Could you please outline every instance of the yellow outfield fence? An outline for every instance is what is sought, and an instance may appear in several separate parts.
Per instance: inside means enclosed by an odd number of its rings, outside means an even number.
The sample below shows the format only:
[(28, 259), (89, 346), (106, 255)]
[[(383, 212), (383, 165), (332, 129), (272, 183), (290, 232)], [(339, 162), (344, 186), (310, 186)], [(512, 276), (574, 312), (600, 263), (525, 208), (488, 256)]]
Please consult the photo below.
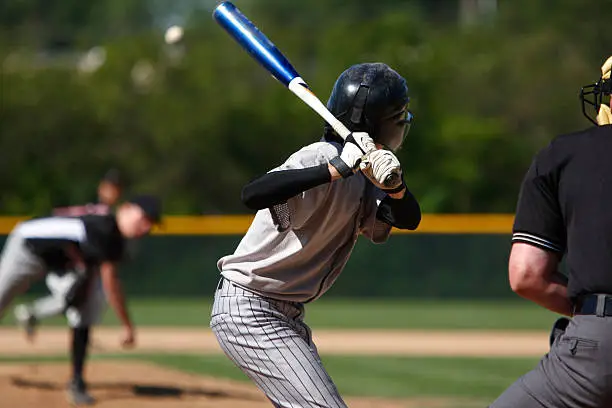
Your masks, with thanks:
[[(420, 225), (417, 231), (407, 231), (394, 229), (393, 233), (400, 234), (438, 233), (443, 234), (510, 234), (514, 217), (512, 214), (424, 214)], [(153, 231), (153, 235), (239, 235), (245, 233), (253, 219), (253, 215), (208, 215), (204, 216), (164, 216), (163, 225)], [(26, 219), (29, 217), (0, 217), (0, 235), (7, 235), (18, 222)]]

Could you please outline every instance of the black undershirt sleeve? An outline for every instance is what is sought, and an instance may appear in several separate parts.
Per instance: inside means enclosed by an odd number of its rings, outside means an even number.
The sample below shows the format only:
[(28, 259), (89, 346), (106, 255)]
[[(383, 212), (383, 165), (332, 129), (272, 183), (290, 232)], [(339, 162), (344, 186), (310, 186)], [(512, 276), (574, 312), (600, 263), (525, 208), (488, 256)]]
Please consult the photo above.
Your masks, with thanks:
[(401, 199), (394, 199), (388, 196), (383, 199), (379, 205), (376, 216), (379, 220), (383, 221), (392, 226), (401, 229), (415, 230), (421, 222), (421, 214), (420, 207), (416, 199), (407, 188), (404, 197)]
[(243, 187), (241, 194), (241, 199), (248, 208), (255, 210), (259, 210), (271, 207), (280, 204), (297, 195), (310, 189), (331, 181), (331, 175), (328, 168), (328, 163), (317, 166), (301, 169), (293, 169), (273, 171), (255, 179)]

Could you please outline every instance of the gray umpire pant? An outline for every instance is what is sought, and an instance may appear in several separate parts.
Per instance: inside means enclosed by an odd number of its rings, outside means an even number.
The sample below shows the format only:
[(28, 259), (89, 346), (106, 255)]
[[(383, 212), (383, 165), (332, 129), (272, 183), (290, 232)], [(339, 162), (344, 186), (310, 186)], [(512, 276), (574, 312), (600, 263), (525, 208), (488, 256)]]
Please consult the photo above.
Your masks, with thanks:
[(44, 278), (46, 271), (44, 265), (41, 260), (37, 257), (25, 246), (25, 242), (23, 238), (16, 234), (10, 234), (4, 246), (0, 259), (0, 319), (4, 314), (5, 310), (16, 296), (24, 292), (36, 281)]
[(275, 407), (292, 408), (302, 407), (343, 408), (347, 407), (330, 377), (323, 366), (316, 348), (313, 342), (310, 329), (303, 321), (304, 309), (301, 303), (286, 302), (262, 297), (242, 289), (223, 278), (216, 292), (212, 313), (211, 327), (224, 352), (265, 394)]
[(492, 408), (612, 408), (612, 317), (574, 316), (565, 332), (556, 338), (549, 353), (543, 357), (536, 368), (519, 379), (512, 385), (489, 407)]

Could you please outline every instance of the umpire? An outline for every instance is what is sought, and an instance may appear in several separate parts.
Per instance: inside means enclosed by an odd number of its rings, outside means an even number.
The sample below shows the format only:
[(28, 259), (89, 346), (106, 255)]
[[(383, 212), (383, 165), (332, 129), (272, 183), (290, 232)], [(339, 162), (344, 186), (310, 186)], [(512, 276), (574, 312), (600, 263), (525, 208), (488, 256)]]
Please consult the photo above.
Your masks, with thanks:
[[(518, 294), (552, 311), (571, 317), (559, 319), (555, 325), (550, 352), (543, 357), (536, 368), (519, 379), (492, 404), (489, 408), (612, 408), (612, 114), (610, 109), (612, 89), (611, 71), (612, 61), (611, 56), (602, 67), (602, 76), (596, 83), (583, 88), (581, 94), (583, 113), (597, 126), (583, 131), (558, 137), (536, 155), (524, 179), (519, 197), (513, 232), (513, 243), (509, 263), (509, 278), (512, 289)], [(566, 280), (557, 270), (564, 254), (569, 276)]]

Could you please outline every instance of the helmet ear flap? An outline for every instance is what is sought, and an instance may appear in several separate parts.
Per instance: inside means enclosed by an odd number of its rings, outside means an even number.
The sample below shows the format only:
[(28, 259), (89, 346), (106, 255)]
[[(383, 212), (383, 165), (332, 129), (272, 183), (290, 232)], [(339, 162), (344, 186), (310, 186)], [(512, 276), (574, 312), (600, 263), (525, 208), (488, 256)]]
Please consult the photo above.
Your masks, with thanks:
[(364, 119), (364, 111), (367, 100), (369, 94), (370, 86), (361, 84), (355, 96), (351, 110), (350, 115), (350, 120), (353, 124), (358, 125), (363, 123)]

